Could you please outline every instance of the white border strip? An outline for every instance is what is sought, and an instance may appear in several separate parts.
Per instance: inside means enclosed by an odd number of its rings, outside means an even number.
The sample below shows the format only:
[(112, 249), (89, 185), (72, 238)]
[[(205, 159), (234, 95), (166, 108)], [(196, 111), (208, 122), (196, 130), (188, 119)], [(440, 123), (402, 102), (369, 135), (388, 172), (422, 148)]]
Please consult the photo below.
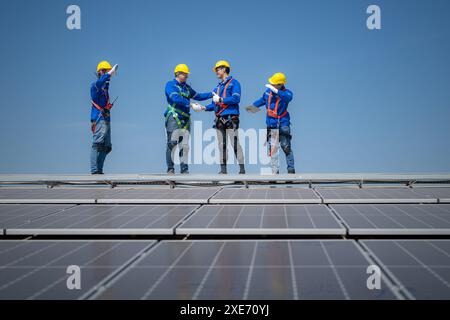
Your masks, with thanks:
[(94, 204), (96, 203), (96, 199), (46, 199), (40, 198), (38, 199), (0, 199), (0, 204)]
[(8, 235), (131, 235), (173, 235), (174, 233), (173, 228), (167, 229), (160, 228), (154, 229), (146, 228), (138, 229), (125, 229), (121, 228), (113, 229), (88, 229), (90, 228), (82, 229), (66, 229), (62, 228), (60, 229), (36, 229), (12, 228), (10, 229), (5, 229), (5, 234)]
[(406, 204), (411, 203), (409, 204), (422, 203), (431, 203), (433, 204), (438, 203), (438, 199), (430, 198), (424, 198), (420, 199), (420, 198), (414, 199), (416, 198), (406, 199), (376, 199), (378, 198), (372, 199), (350, 199), (352, 198), (345, 199), (341, 199), (323, 198), (323, 203), (328, 204), (384, 204), (382, 203), (391, 204), (397, 204), (402, 203)]
[(337, 227), (338, 228), (268, 228), (181, 228), (179, 227), (175, 229), (175, 235), (346, 235), (346, 229)]
[(297, 199), (293, 198), (287, 199), (229, 199), (215, 198), (209, 199), (209, 203), (214, 204), (271, 204), (321, 204), (322, 200), (320, 198), (314, 199), (316, 198), (306, 199)]
[(150, 199), (152, 198), (146, 199), (129, 199), (123, 198), (121, 199), (97, 199), (96, 203), (101, 204), (131, 204), (129, 205), (138, 204), (205, 204), (209, 201), (207, 198), (201, 199)]

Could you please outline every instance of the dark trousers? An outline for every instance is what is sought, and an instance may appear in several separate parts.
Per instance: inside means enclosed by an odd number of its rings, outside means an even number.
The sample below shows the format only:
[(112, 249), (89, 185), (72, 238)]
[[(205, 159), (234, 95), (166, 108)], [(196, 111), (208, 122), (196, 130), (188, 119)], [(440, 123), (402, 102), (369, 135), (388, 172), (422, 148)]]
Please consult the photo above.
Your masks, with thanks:
[(217, 118), (215, 126), (217, 134), (219, 148), (220, 164), (225, 166), (227, 163), (227, 144), (229, 141), (232, 145), (235, 156), (239, 164), (242, 165), (244, 164), (244, 157), (243, 153), (242, 148), (239, 142), (238, 132), (239, 126), (239, 118), (235, 116), (236, 117), (221, 117)]
[(174, 162), (175, 152), (177, 145), (179, 148), (179, 156), (181, 160), (180, 167), (181, 173), (187, 173), (189, 169), (188, 167), (189, 139), (189, 135), (190, 125), (185, 129), (180, 129), (176, 121), (173, 116), (169, 116), (166, 122), (167, 145), (166, 150), (166, 158), (167, 170), (174, 170)]

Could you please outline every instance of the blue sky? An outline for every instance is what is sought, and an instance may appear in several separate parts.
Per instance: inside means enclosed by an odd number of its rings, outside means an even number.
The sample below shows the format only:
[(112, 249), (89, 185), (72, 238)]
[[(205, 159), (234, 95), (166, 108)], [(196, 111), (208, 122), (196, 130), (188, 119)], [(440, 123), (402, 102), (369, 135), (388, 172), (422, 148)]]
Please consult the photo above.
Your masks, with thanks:
[[(192, 73), (189, 81), (197, 91), (209, 91), (218, 83), (211, 69), (217, 60), (226, 59), (232, 64), (233, 74), (242, 84), (242, 108), (261, 96), (268, 77), (275, 72), (284, 72), (295, 97), (290, 107), (297, 172), (450, 172), (450, 28), (448, 21), (450, 2), (446, 0), (404, 0), (386, 1), (345, 0), (271, 1), (229, 0), (221, 4), (209, 1), (107, 1), (3, 0), (0, 15), (0, 34), (2, 40), (0, 82), (0, 173), (88, 173), (91, 136), (89, 129), (89, 87), (94, 78), (95, 64), (104, 59), (120, 64), (119, 74), (111, 83), (111, 96), (121, 96), (113, 111), (113, 152), (106, 160), (105, 171), (111, 173), (148, 173), (165, 171), (165, 134), (162, 114), (165, 108), (164, 84), (171, 79), (174, 66), (179, 63), (188, 63)], [(382, 12), (382, 30), (370, 31), (366, 28), (366, 8), (371, 4), (380, 5)], [(81, 7), (82, 30), (70, 31), (66, 28), (66, 7), (74, 3)], [(251, 115), (243, 111), (240, 124), (244, 128), (264, 128), (264, 114)], [(212, 113), (193, 115), (206, 128), (212, 125)], [(217, 172), (217, 166), (191, 166), (192, 173)], [(250, 166), (249, 172), (259, 172), (258, 166)]]

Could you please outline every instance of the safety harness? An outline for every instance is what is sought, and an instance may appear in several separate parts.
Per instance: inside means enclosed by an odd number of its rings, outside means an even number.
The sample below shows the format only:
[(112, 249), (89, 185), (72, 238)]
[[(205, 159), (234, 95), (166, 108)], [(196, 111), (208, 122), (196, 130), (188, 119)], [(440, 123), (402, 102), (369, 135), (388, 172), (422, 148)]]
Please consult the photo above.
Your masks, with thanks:
[[(223, 103), (219, 103), (217, 104), (221, 109), (217, 112), (216, 113), (216, 117), (220, 117), (220, 116), (228, 107), (228, 105), (226, 105)], [(233, 78), (231, 76), (230, 78), (225, 85), (224, 90), (222, 94), (222, 99), (225, 99), (227, 95), (227, 90)], [(220, 86), (219, 84), (217, 91), (217, 94), (220, 98)]]
[[(177, 108), (175, 108), (176, 104), (176, 103), (171, 104), (173, 105), (168, 105), (165, 120), (166, 118), (166, 124), (171, 114), (180, 129), (186, 129), (190, 126), (189, 125), (190, 114), (183, 111)], [(183, 92), (182, 87), (177, 85), (176, 87), (180, 90), (180, 95), (188, 99), (190, 99), (189, 95), (190, 95), (189, 91), (188, 93)]]
[[(278, 119), (278, 124), (280, 121), (280, 119), (284, 117), (288, 113), (287, 109), (280, 115), (278, 115), (278, 107), (281, 99), (278, 95), (276, 100), (274, 109), (270, 109), (271, 102), (273, 94), (272, 91), (269, 94), (269, 96), (267, 106), (267, 115), (270, 117)], [(283, 91), (285, 90), (284, 88)]]
[(98, 110), (100, 111), (100, 113), (96, 121), (92, 121), (92, 125), (91, 128), (93, 133), (95, 132), (96, 126), (98, 122), (102, 116), (105, 118), (110, 115), (110, 110), (111, 110), (113, 106), (114, 105), (110, 103), (109, 97), (108, 95), (106, 106), (104, 107), (102, 107), (96, 103), (92, 100), (91, 101), (92, 105)]
[[(269, 96), (267, 106), (267, 114), (269, 117), (277, 119), (277, 125), (276, 129), (278, 129), (280, 125), (280, 121), (288, 112), (286, 107), (286, 110), (280, 115), (278, 115), (278, 109), (281, 99), (278, 95), (276, 100), (274, 109), (270, 109), (271, 102), (273, 95), (272, 90), (269, 94)], [(267, 138), (268, 152), (268, 156), (271, 157), (276, 151), (278, 147), (278, 145), (273, 145), (271, 144), (273, 128), (267, 128)], [(277, 130), (277, 134), (275, 140), (279, 140), (279, 133)], [(286, 89), (282, 89), (283, 91)]]

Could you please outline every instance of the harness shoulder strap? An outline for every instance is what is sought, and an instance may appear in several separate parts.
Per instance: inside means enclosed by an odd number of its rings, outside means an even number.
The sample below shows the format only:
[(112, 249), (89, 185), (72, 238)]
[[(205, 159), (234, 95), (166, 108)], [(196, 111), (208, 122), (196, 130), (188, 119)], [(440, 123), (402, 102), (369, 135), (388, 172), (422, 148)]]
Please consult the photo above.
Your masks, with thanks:
[(288, 112), (287, 109), (280, 115), (278, 115), (278, 109), (281, 98), (278, 96), (276, 101), (274, 109), (270, 109), (271, 101), (273, 94), (271, 91), (269, 94), (269, 97), (267, 105), (267, 113), (269, 117), (275, 118), (279, 120), (284, 117), (287, 113)]
[[(222, 99), (226, 98), (227, 92), (228, 87), (233, 79), (232, 76), (227, 82), (225, 85), (224, 90), (222, 94)], [(220, 116), (224, 110), (229, 106), (222, 103), (218, 105), (222, 108), (216, 113), (216, 116)], [(220, 85), (218, 86), (217, 95), (220, 96)]]
[(189, 98), (190, 92), (188, 88), (188, 93), (186, 93), (184, 92), (182, 87), (178, 85), (175, 86), (179, 89), (180, 93), (180, 95), (184, 97)]
[(273, 98), (273, 94), (274, 93), (270, 92), (267, 104), (267, 113), (269, 116), (277, 118), (278, 116), (278, 108), (280, 100), (280, 99), (281, 98), (277, 97), (274, 109), (272, 109), (270, 108), (271, 104), (272, 96)]

